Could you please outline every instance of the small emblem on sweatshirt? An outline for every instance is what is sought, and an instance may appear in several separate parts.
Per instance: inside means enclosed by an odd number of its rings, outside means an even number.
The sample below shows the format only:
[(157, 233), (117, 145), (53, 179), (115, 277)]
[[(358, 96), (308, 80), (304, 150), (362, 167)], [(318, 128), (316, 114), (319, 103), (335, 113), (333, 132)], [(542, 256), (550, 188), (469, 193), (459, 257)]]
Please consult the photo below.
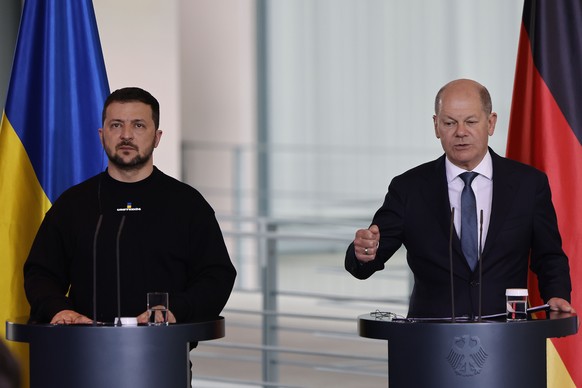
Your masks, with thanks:
[(119, 212), (134, 211), (141, 211), (141, 208), (139, 207), (133, 207), (133, 206), (132, 202), (127, 202), (126, 207), (117, 208), (118, 213)]

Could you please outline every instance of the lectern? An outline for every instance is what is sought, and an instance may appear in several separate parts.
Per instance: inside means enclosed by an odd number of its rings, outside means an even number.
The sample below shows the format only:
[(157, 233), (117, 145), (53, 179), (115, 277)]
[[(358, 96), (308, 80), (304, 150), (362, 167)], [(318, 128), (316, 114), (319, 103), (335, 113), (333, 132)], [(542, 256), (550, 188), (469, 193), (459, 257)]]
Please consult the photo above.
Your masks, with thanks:
[(24, 318), (6, 322), (6, 336), (8, 340), (29, 343), (30, 371), (30, 388), (105, 388), (117, 388), (138, 387), (142, 388), (185, 387), (189, 384), (189, 343), (220, 338), (224, 336), (224, 320), (221, 316), (218, 320), (194, 323), (171, 324), (167, 326), (115, 326), (28, 324)]
[(501, 387), (546, 387), (546, 338), (566, 336), (577, 333), (578, 321), (576, 314), (560, 313), (550, 313), (549, 319), (543, 319), (513, 322), (498, 321), (464, 322), (413, 320), (388, 320), (377, 314), (366, 314), (358, 317), (358, 330), (361, 337), (388, 340), (388, 384), (390, 388), (413, 387), (453, 388), (458, 387), (482, 388)]

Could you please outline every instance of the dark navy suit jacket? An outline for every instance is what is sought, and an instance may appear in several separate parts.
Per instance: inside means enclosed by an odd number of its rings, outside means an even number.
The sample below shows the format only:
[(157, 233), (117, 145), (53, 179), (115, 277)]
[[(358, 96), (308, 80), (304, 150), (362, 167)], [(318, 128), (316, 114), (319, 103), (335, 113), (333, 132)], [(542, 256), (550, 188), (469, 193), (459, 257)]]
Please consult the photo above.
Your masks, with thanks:
[[(499, 156), (490, 149), (493, 166), (493, 194), (490, 224), (482, 254), (482, 314), (487, 315), (505, 312), (505, 289), (510, 288), (527, 288), (528, 264), (531, 252), (531, 268), (537, 275), (542, 298), (546, 301), (553, 296), (570, 300), (571, 285), (568, 260), (562, 249), (561, 240), (547, 176), (535, 168)], [(345, 267), (355, 278), (366, 279), (376, 271), (384, 269), (385, 263), (403, 244), (407, 251), (407, 261), (414, 275), (414, 287), (411, 295), (408, 316), (413, 317), (451, 317), (451, 301), (449, 247), (451, 214), (445, 168), (445, 155), (410, 170), (392, 180), (384, 203), (374, 216), (372, 223), (378, 225), (380, 232), (380, 243), (376, 259), (363, 265), (355, 258), (353, 242), (346, 252)], [(478, 314), (479, 266), (472, 272), (462, 252), (457, 234), (453, 232), (452, 251), (455, 298), (455, 315), (473, 317)]]

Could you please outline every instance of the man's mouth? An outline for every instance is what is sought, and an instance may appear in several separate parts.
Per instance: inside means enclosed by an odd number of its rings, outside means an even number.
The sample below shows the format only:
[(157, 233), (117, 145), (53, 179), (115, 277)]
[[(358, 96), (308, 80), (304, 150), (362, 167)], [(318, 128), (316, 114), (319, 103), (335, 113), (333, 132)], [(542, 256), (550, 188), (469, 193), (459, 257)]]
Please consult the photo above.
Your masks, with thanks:
[(117, 145), (116, 149), (119, 150), (137, 150), (137, 146), (136, 148), (133, 144), (127, 143), (122, 143), (118, 145)]

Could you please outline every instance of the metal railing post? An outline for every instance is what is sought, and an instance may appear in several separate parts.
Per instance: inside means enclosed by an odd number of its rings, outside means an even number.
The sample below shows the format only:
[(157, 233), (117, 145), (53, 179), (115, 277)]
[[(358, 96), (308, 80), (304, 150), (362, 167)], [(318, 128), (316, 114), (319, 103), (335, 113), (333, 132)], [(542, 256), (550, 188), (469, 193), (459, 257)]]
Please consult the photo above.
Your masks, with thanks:
[[(278, 346), (277, 315), (271, 313), (277, 311), (277, 267), (276, 244), (276, 237), (265, 236), (260, 239), (259, 257), (261, 265), (261, 274), (263, 298), (262, 343), (264, 347), (262, 353), (262, 377), (264, 382), (277, 382), (279, 378), (277, 357), (278, 357), (277, 351), (271, 350)], [(276, 231), (276, 224), (270, 223), (266, 219), (262, 219), (259, 224), (260, 232), (265, 234)]]

